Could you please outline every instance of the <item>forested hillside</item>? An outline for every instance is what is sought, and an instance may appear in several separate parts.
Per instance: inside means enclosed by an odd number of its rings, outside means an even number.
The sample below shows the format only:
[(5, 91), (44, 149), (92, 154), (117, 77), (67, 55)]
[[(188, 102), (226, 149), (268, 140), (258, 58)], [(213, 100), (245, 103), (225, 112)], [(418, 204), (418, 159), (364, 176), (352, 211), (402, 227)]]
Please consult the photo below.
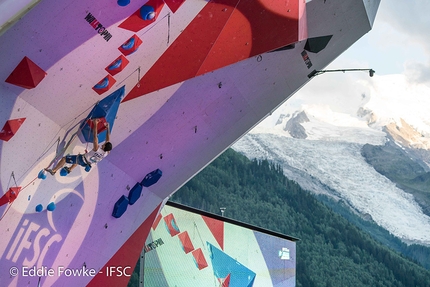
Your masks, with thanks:
[(254, 225), (300, 238), (297, 244), (297, 286), (430, 286), (430, 272), (419, 265), (405, 258), (384, 246), (315, 199), (313, 195), (301, 189), (299, 185), (285, 178), (280, 167), (265, 161), (251, 161), (232, 150), (227, 151), (192, 179), (173, 196), (172, 201), (219, 214), (219, 207), (226, 207), (225, 216)]

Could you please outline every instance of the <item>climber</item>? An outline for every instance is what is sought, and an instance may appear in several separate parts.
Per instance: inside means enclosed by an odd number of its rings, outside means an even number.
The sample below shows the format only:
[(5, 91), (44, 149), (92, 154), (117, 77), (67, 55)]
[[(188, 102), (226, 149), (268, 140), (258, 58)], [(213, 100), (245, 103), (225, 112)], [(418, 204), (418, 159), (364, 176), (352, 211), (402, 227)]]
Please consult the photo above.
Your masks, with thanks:
[(67, 163), (72, 165), (69, 167), (64, 167), (64, 175), (68, 174), (78, 165), (85, 167), (85, 171), (89, 172), (92, 166), (100, 162), (103, 158), (107, 156), (112, 149), (112, 145), (110, 142), (110, 132), (109, 123), (105, 123), (107, 130), (105, 143), (101, 145), (98, 143), (97, 130), (97, 126), (99, 122), (99, 119), (93, 119), (93, 149), (87, 153), (87, 150), (84, 154), (72, 155), (67, 155), (62, 158), (53, 169), (44, 169), (52, 175), (53, 175)]

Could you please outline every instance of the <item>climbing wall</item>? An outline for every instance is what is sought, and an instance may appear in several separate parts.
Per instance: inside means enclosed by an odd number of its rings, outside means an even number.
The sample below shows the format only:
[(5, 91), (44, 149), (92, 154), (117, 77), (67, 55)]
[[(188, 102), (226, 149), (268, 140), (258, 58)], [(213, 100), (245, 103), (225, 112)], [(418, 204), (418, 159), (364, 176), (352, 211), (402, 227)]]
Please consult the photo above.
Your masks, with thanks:
[[(90, 268), (98, 273), (118, 260), (128, 247), (124, 245), (137, 231), (142, 237), (164, 201), (196, 173), (309, 80), (307, 76), (312, 70), (322, 68), (370, 29), (367, 7), (360, 1), (347, 0), (339, 4), (310, 1), (307, 16), (304, 1), (289, 1), (287, 7), (284, 2), (223, 0), (211, 1), (148, 1), (144, 10), (140, 1), (66, 1), (44, 0), (0, 37), (0, 127), (10, 120), (19, 120), (20, 125), (6, 125), (13, 133), (11, 138), (4, 133), (0, 145), (1, 215), (0, 282), (7, 286), (37, 285), (39, 277), (10, 276), (9, 266), (48, 266), (57, 270), (61, 265), (70, 269)], [(94, 108), (104, 110), (107, 97), (122, 87), (125, 95), (115, 114), (102, 116), (112, 127), (112, 152), (89, 172), (79, 167), (67, 176), (45, 174), (46, 178), (38, 178), (44, 168), (54, 165), (64, 155), (82, 153), (92, 148), (91, 135), (85, 138), (82, 131), (90, 135), (92, 122), (87, 122)], [(213, 273), (205, 244), (197, 244), (191, 233), (192, 227), (177, 220), (178, 233), (169, 237), (182, 257), (175, 258), (198, 274)], [(77, 276), (72, 277), (57, 272), (55, 276), (41, 278), (42, 286), (86, 286), (94, 277)], [(305, 51), (307, 27), (313, 38), (332, 35), (324, 49), (317, 51), (312, 47)], [(219, 226), (205, 227), (207, 235), (218, 234), (211, 243), (228, 254), (226, 237), (220, 238)], [(143, 181), (147, 174), (159, 170), (164, 175), (151, 185)], [(183, 250), (178, 240), (187, 231), (194, 248), (191, 252), (185, 237)], [(97, 274), (97, 280), (113, 282), (117, 277)], [(20, 189), (13, 201), (9, 195), (2, 197), (13, 188)], [(166, 228), (164, 219), (159, 219), (155, 229)], [(121, 208), (117, 214), (113, 208), (122, 197)], [(251, 270), (255, 269), (252, 262), (241, 262)], [(101, 130), (99, 141), (105, 140), (105, 130)], [(131, 264), (132, 255), (120, 264)], [(232, 282), (233, 276), (217, 279)], [(130, 192), (139, 183), (139, 192)], [(124, 285), (124, 278), (118, 278), (119, 285)], [(144, 222), (144, 231), (138, 232)]]

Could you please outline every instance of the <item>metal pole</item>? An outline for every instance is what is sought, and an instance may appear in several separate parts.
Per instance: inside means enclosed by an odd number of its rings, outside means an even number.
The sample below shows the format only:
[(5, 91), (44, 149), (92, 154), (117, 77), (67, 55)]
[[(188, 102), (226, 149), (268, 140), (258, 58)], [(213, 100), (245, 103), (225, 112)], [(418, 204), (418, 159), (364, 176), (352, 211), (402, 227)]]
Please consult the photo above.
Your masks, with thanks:
[(368, 71), (370, 77), (374, 77), (373, 76), (375, 72), (373, 69), (337, 69), (333, 70), (319, 70), (321, 71), (313, 70), (308, 76), (309, 78), (329, 72), (344, 72), (342, 73), (353, 71)]
[(140, 255), (140, 262), (139, 279), (139, 287), (144, 287), (144, 271), (145, 253), (145, 248), (143, 248)]

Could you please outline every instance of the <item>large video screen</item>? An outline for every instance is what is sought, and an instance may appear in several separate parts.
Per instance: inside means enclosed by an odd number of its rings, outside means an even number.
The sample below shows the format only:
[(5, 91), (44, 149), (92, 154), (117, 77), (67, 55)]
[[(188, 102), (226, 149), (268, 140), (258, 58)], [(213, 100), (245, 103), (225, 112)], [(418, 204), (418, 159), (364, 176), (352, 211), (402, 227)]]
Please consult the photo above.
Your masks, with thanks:
[(154, 224), (146, 241), (141, 266), (143, 273), (143, 286), (174, 287), (200, 287), (204, 286), (225, 287), (267, 287), (271, 286), (284, 287), (296, 285), (296, 239), (291, 237), (257, 228), (218, 216), (213, 215), (172, 203), (168, 203), (162, 210)]

